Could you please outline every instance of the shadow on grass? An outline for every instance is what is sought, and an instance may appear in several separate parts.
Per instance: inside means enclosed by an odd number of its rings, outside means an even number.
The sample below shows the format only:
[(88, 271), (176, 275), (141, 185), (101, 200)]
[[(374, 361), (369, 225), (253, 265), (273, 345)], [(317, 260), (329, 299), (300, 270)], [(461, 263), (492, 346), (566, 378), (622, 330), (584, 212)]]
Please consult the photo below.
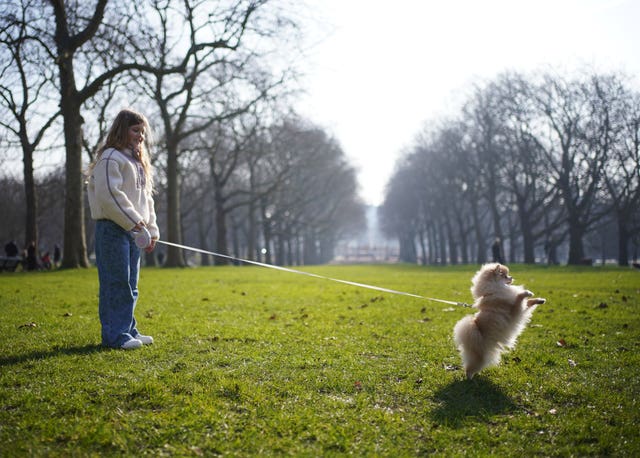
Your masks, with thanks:
[(0, 367), (9, 366), (35, 360), (41, 360), (62, 355), (87, 355), (103, 351), (109, 351), (112, 349), (96, 344), (89, 344), (84, 346), (60, 348), (56, 348), (44, 351), (35, 351), (21, 355), (9, 356), (4, 356), (0, 357)]
[(493, 415), (513, 412), (517, 407), (501, 388), (490, 381), (481, 377), (477, 377), (472, 380), (461, 380), (453, 382), (439, 390), (435, 394), (434, 399), (439, 405), (432, 413), (433, 418), (437, 423), (453, 427), (462, 426), (467, 420), (478, 421), (485, 421)]

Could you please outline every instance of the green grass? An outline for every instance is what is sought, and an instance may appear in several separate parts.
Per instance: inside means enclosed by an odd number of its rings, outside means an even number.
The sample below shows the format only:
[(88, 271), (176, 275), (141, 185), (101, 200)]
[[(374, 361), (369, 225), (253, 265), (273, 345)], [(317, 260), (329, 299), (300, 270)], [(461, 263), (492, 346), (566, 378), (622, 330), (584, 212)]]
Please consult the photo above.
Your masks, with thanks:
[[(97, 274), (95, 270), (0, 274), (0, 456), (117, 456), (128, 455), (213, 456), (217, 455), (372, 456), (460, 455), (633, 456), (640, 455), (640, 358), (640, 272), (616, 268), (511, 267), (515, 280), (549, 301), (538, 309), (514, 351), (505, 355), (501, 366), (484, 371), (472, 381), (465, 381), (451, 336), (454, 323), (471, 310), (404, 296), (398, 296), (258, 267), (233, 267), (172, 270), (142, 269), (137, 317), (141, 331), (153, 335), (157, 344), (132, 352), (102, 349), (97, 311)], [(470, 301), (469, 286), (474, 267), (423, 268), (414, 266), (329, 266), (308, 268), (309, 272), (455, 301)]]

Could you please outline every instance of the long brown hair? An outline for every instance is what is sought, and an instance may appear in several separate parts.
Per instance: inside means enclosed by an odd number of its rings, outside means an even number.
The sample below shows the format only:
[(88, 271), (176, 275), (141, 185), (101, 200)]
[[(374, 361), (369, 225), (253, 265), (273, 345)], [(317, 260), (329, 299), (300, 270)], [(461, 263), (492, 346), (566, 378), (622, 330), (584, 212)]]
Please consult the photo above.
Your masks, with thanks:
[(153, 189), (153, 169), (150, 162), (149, 146), (152, 142), (152, 133), (148, 121), (144, 115), (131, 109), (123, 109), (118, 114), (114, 120), (104, 141), (98, 149), (93, 163), (90, 167), (90, 171), (100, 159), (103, 152), (109, 148), (113, 148), (123, 151), (131, 148), (128, 142), (129, 127), (143, 123), (144, 129), (144, 140), (139, 151), (133, 152), (135, 158), (140, 161), (144, 171), (146, 179), (146, 190), (151, 193)]

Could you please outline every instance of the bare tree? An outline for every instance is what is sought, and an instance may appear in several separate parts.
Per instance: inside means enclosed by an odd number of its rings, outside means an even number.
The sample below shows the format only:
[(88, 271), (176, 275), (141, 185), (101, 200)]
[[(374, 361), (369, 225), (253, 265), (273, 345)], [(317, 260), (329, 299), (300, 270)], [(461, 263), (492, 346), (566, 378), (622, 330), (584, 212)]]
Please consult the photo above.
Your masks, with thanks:
[[(509, 260), (517, 260), (521, 243), (525, 262), (534, 262), (543, 245), (550, 262), (557, 262), (557, 249), (569, 235), (569, 264), (579, 264), (584, 258), (583, 238), (592, 232), (609, 230), (611, 226), (607, 219), (612, 208), (618, 215), (621, 263), (629, 262), (625, 257), (629, 241), (638, 224), (638, 169), (637, 94), (628, 92), (617, 75), (596, 75), (584, 73), (581, 78), (564, 79), (548, 74), (532, 82), (517, 74), (503, 75), (486, 86), (476, 86), (472, 99), (466, 104), (460, 122), (450, 121), (431, 123), (406, 156), (401, 160), (388, 185), (387, 196), (381, 212), (387, 232), (395, 234), (405, 248), (404, 260), (412, 260), (416, 235), (428, 262), (454, 262), (475, 241), (478, 255), (477, 262), (483, 262), (486, 250), (487, 228), (493, 226), (495, 233), (502, 234), (506, 228), (511, 248)], [(469, 245), (465, 238), (469, 231), (476, 231)], [(604, 243), (597, 244), (604, 258), (607, 248)]]
[[(274, 78), (259, 68), (260, 49), (256, 48), (260, 37), (264, 42), (284, 31), (275, 29), (274, 23), (293, 25), (281, 19), (276, 9), (270, 15), (262, 13), (269, 0), (241, 0), (220, 2), (184, 0), (180, 6), (171, 2), (156, 2), (153, 8), (160, 31), (155, 54), (143, 56), (148, 65), (163, 68), (182, 58), (179, 50), (186, 47), (191, 52), (184, 60), (183, 72), (174, 74), (156, 73), (150, 78), (139, 80), (143, 88), (156, 102), (161, 117), (167, 156), (166, 172), (167, 186), (167, 237), (170, 242), (182, 243), (182, 234), (180, 219), (180, 158), (183, 142), (193, 136), (210, 129), (213, 125), (247, 112), (283, 81), (283, 76)], [(169, 247), (166, 266), (181, 266), (185, 264), (182, 251)], [(180, 25), (185, 32), (176, 36), (174, 32)]]
[[(97, 0), (92, 4), (74, 1), (48, 0), (49, 10), (39, 2), (22, 2), (20, 6), (28, 20), (23, 22), (27, 36), (40, 46), (39, 56), (41, 64), (53, 63), (58, 73), (59, 106), (63, 121), (65, 147), (66, 203), (65, 208), (64, 267), (88, 266), (84, 228), (82, 156), (83, 135), (82, 131), (83, 119), (81, 112), (83, 105), (98, 93), (104, 84), (121, 74), (134, 71), (142, 73), (165, 74), (180, 73), (186, 71), (188, 63), (195, 55), (220, 46), (218, 42), (205, 42), (180, 50), (181, 58), (169, 65), (150, 66), (139, 59), (140, 55), (154, 54), (153, 46), (157, 44), (153, 23), (147, 22), (145, 4), (117, 1)], [(249, 2), (246, 8), (255, 9), (260, 2)], [(123, 51), (131, 49), (138, 51), (133, 54)], [(13, 27), (20, 27), (19, 21), (14, 21)]]
[(0, 118), (0, 125), (13, 135), (22, 152), (26, 215), (24, 239), (24, 246), (32, 242), (38, 243), (38, 228), (37, 224), (38, 204), (34, 171), (34, 154), (45, 138), (45, 134), (52, 126), (60, 113), (47, 97), (48, 92), (55, 91), (55, 76), (49, 67), (42, 65), (40, 53), (39, 37), (29, 34), (28, 25), (33, 18), (34, 10), (39, 10), (38, 2), (23, 0), (18, 4), (12, 5), (5, 10), (0, 18), (0, 56), (2, 56), (2, 65), (0, 69), (0, 106), (3, 112)]
[(418, 259), (415, 245), (417, 224), (420, 210), (421, 197), (415, 185), (418, 171), (409, 166), (410, 162), (405, 157), (402, 163), (396, 166), (396, 170), (387, 184), (385, 199), (379, 210), (382, 232), (390, 236), (396, 236), (399, 241), (399, 257), (402, 262), (415, 263)]
[(472, 139), (470, 144), (480, 180), (480, 186), (475, 189), (482, 194), (490, 211), (493, 228), (493, 237), (500, 240), (500, 244), (504, 239), (501, 219), (501, 210), (505, 203), (502, 187), (504, 172), (504, 164), (501, 159), (504, 155), (504, 139), (503, 126), (500, 121), (498, 108), (499, 98), (495, 84), (491, 83), (485, 87), (476, 86), (473, 96), (463, 110), (463, 116), (467, 125), (468, 133)]
[(617, 110), (612, 110), (612, 116), (620, 127), (619, 134), (614, 146), (611, 151), (604, 172), (604, 179), (617, 224), (618, 236), (618, 265), (623, 266), (629, 265), (629, 245), (633, 234), (640, 232), (640, 94), (625, 92), (618, 101), (620, 105)]
[(518, 230), (522, 237), (524, 257), (524, 263), (535, 263), (535, 246), (538, 240), (551, 229), (563, 223), (562, 214), (557, 212), (554, 218), (543, 225), (543, 216), (555, 203), (560, 195), (549, 180), (550, 172), (534, 130), (534, 125), (537, 119), (536, 111), (533, 102), (532, 87), (520, 74), (505, 74), (497, 79), (497, 88), (500, 93), (499, 115), (503, 129), (505, 145), (502, 161), (505, 172), (503, 185), (515, 204), (518, 218)]
[(551, 167), (554, 181), (560, 192), (566, 213), (569, 238), (569, 264), (580, 264), (584, 257), (583, 236), (602, 215), (601, 208), (595, 205), (598, 196), (601, 191), (603, 171), (612, 146), (611, 141), (612, 127), (606, 95), (602, 91), (602, 83), (597, 76), (592, 76), (583, 81), (562, 79), (545, 75), (537, 90), (536, 102), (549, 127), (547, 131), (538, 136), (541, 140), (545, 159)]
[(292, 118), (275, 127), (272, 148), (280, 153), (270, 157), (281, 160), (280, 170), (284, 172), (277, 175), (279, 185), (261, 199), (264, 236), (269, 252), (273, 243), (276, 264), (294, 263), (315, 264), (332, 259), (332, 251), (337, 241), (355, 227), (361, 227), (364, 221), (364, 208), (357, 198), (357, 188), (355, 172), (349, 165), (341, 148), (325, 131), (303, 120)]

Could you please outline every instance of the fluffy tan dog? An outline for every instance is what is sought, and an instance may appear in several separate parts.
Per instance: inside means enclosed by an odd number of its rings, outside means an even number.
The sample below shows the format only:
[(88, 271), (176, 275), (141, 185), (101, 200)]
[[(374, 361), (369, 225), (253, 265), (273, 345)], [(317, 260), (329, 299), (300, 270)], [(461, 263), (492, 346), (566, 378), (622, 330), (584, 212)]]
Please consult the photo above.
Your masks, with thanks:
[(461, 354), (466, 375), (469, 380), (483, 368), (500, 363), (501, 353), (506, 349), (512, 349), (515, 345), (517, 338), (528, 322), (536, 306), (545, 302), (543, 298), (531, 298), (534, 294), (520, 286), (512, 285), (513, 279), (509, 274), (509, 270), (506, 266), (496, 263), (490, 263), (482, 266), (472, 279), (471, 291), (475, 301), (473, 306), (479, 310), (476, 314), (465, 316), (454, 326), (454, 340)]

